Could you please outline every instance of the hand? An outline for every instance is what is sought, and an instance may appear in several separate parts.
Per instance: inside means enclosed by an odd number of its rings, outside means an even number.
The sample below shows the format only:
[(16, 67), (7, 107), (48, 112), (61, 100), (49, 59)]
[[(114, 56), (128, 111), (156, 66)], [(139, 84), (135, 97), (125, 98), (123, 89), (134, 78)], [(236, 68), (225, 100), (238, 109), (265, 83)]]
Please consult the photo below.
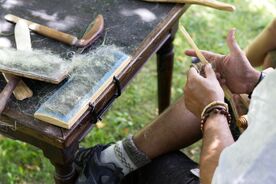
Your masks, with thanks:
[[(215, 70), (219, 73), (221, 78), (226, 79), (223, 80), (230, 90), (234, 93), (240, 94), (243, 93), (250, 94), (248, 93), (252, 92), (259, 78), (260, 73), (251, 66), (243, 51), (240, 48), (235, 39), (235, 29), (233, 29), (228, 32), (227, 43), (231, 54), (225, 55), (227, 56), (211, 53), (213, 52), (201, 51), (208, 61), (209, 61), (215, 66)], [(189, 56), (197, 56), (193, 50), (188, 50), (184, 53)]]
[(184, 89), (184, 97), (185, 103), (188, 109), (198, 117), (200, 118), (202, 112), (205, 107), (210, 103), (214, 101), (219, 101), (224, 102), (224, 93), (216, 77), (216, 75), (210, 64), (209, 64), (204, 67), (206, 77), (201, 76), (196, 70), (194, 67), (189, 70), (188, 77), (186, 85)]

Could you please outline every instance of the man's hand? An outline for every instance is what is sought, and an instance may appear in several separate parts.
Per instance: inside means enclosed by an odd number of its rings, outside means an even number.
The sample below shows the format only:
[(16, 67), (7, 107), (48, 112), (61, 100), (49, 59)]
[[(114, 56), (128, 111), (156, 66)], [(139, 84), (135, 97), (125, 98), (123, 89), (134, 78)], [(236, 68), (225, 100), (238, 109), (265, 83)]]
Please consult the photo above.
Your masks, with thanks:
[(209, 64), (204, 67), (206, 77), (201, 76), (196, 70), (195, 68), (191, 68), (188, 74), (188, 77), (186, 85), (184, 89), (184, 100), (186, 105), (188, 109), (198, 117), (200, 118), (200, 116), (205, 106), (214, 101), (219, 101), (223, 102), (224, 100), (224, 93), (216, 77), (216, 75), (212, 68), (213, 67)]
[[(233, 29), (228, 32), (227, 43), (231, 54), (226, 55), (226, 56), (209, 52), (207, 51), (201, 51), (208, 61), (210, 61), (214, 65), (216, 70), (224, 80), (229, 89), (233, 92), (239, 94), (244, 93), (248, 94), (252, 92), (259, 78), (260, 73), (251, 66), (243, 51), (240, 48), (235, 39), (235, 30)], [(188, 50), (184, 53), (189, 56), (197, 56), (193, 50)]]

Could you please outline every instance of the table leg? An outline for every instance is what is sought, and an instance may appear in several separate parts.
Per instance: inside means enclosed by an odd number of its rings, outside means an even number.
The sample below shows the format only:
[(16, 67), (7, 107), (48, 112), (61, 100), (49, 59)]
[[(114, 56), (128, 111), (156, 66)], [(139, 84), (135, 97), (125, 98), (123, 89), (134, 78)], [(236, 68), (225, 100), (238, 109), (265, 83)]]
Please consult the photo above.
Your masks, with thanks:
[(158, 85), (158, 101), (159, 113), (163, 112), (170, 104), (171, 90), (172, 77), (173, 69), (174, 52), (173, 47), (173, 41), (174, 37), (171, 36), (158, 51), (157, 54), (157, 59)]
[(54, 177), (56, 184), (71, 184), (75, 183), (76, 175), (75, 176), (75, 171), (72, 165), (72, 162), (71, 162), (64, 165), (62, 165), (53, 163), (53, 164), (55, 167), (55, 175)]
[(73, 161), (76, 150), (77, 152), (78, 144), (76, 144), (68, 148), (63, 149), (51, 147), (46, 147), (48, 148), (43, 149), (44, 154), (51, 162), (54, 165), (55, 169), (55, 174), (54, 178), (56, 184), (74, 184), (77, 176), (75, 170), (73, 166)]

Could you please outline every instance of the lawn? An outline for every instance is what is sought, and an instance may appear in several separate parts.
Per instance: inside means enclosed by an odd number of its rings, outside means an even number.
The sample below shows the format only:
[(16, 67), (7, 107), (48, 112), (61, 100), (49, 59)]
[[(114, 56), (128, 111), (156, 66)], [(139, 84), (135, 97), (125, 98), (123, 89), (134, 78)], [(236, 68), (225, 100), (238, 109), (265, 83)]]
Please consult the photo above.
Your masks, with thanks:
[[(229, 13), (193, 5), (185, 14), (180, 21), (187, 29), (191, 34), (195, 41), (201, 49), (214, 51), (221, 53), (227, 53), (228, 51), (225, 40), (228, 30), (233, 27), (237, 28), (237, 39), (242, 48), (245, 48), (252, 40), (276, 15), (276, 4), (274, 0), (222, 0), (225, 2), (231, 3), (236, 5), (237, 9), (236, 13)], [(90, 147), (96, 144), (103, 143), (101, 144), (112, 142), (122, 138), (131, 133), (134, 133), (145, 125), (153, 120), (157, 115), (157, 100), (156, 93), (157, 89), (156, 80), (156, 67), (155, 58), (152, 58), (145, 66), (142, 71), (128, 87), (104, 117), (102, 123), (103, 127), (95, 128), (85, 139), (82, 143), (82, 146)], [(52, 174), (54, 170), (48, 160), (44, 158), (42, 152), (32, 146), (0, 136), (0, 184), (13, 183), (53, 183)], [(190, 58), (184, 56), (183, 51), (189, 47), (181, 35), (177, 34), (175, 41), (175, 57), (174, 72), (172, 92), (172, 101), (174, 101), (182, 95), (182, 89), (185, 83), (186, 77), (186, 73), (190, 64)], [(197, 161), (200, 148), (200, 142), (184, 150)]]

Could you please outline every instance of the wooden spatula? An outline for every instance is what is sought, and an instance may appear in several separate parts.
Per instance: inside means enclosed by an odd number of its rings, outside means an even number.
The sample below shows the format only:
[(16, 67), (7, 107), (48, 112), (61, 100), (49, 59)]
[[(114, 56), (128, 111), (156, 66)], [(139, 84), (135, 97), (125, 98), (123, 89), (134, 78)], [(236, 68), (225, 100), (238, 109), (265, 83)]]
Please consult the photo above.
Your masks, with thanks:
[[(32, 49), (31, 43), (30, 34), (28, 27), (25, 23), (20, 21), (15, 27), (15, 35), (16, 45), (18, 50), (26, 50), (31, 51)], [(10, 74), (6, 74), (4, 72), (3, 74), (7, 81), (7, 84), (0, 94), (0, 114), (3, 111), (7, 103), (7, 102), (15, 88), (16, 88), (17, 84), (19, 84), (21, 80), (19, 77)], [(22, 80), (21, 85), (25, 85), (23, 82)]]
[[(16, 39), (17, 50), (32, 50), (32, 48), (30, 44), (28, 43), (32, 42), (30, 40), (30, 36), (26, 37), (25, 35), (18, 33), (19, 30), (19, 32), (23, 31), (27, 31), (25, 30), (24, 29), (24, 24), (23, 26), (21, 22), (17, 27), (16, 32), (15, 34), (18, 35), (15, 39)], [(21, 80), (19, 80), (19, 81), (16, 86), (16, 87), (13, 91), (13, 93), (17, 100), (23, 100), (27, 98), (32, 97), (33, 93), (31, 89)], [(4, 77), (8, 84), (10, 82), (13, 83), (11, 80), (15, 80), (15, 76), (10, 74), (4, 73), (2, 73)], [(22, 43), (21, 39), (25, 40), (23, 44)], [(23, 30), (21, 30), (22, 28)], [(24, 38), (21, 38), (22, 37)]]

